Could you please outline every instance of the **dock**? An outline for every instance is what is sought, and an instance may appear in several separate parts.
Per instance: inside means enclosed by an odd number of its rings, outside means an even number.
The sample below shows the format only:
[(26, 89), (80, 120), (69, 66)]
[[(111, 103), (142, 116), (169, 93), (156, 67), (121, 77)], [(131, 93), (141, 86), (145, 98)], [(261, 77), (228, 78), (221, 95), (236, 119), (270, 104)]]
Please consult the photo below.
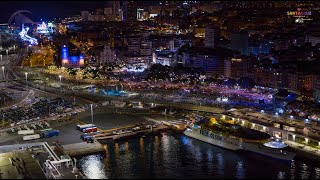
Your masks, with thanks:
[(27, 151), (13, 151), (11, 152), (1, 153), (0, 156), (1, 165), (0, 166), (0, 178), (3, 179), (46, 179), (46, 177), (36, 159), (32, 158), (32, 155)]
[(134, 137), (146, 135), (151, 133), (155, 133), (161, 131), (169, 129), (170, 127), (161, 124), (161, 125), (158, 126), (153, 128), (147, 128), (139, 130), (126, 132), (126, 133), (119, 134), (115, 134), (108, 132), (110, 133), (105, 133), (94, 135), (93, 134), (94, 139), (98, 141), (99, 142), (104, 143), (108, 141), (113, 141), (117, 140), (126, 139), (132, 137)]
[(296, 150), (297, 154), (297, 156), (300, 156), (306, 158), (316, 159), (320, 160), (320, 149), (316, 148), (315, 148), (298, 143), (293, 141), (288, 141), (288, 140), (284, 142), (289, 145), (288, 146)]
[(103, 152), (105, 151), (103, 147), (99, 142), (90, 143), (84, 142), (80, 142), (82, 143), (77, 143), (65, 145), (62, 145), (62, 149), (64, 153), (69, 155), (71, 156), (86, 155), (84, 154), (96, 153)]

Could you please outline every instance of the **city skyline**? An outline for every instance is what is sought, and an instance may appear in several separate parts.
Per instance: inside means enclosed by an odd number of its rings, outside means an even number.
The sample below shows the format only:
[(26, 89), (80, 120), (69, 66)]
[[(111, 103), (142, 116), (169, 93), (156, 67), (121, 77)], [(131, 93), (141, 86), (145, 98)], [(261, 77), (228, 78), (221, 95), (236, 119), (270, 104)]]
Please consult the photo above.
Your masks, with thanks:
[(98, 8), (104, 7), (108, 1), (80, 1), (73, 0), (69, 1), (14, 1), (1, 1), (0, 4), (2, 10), (0, 13), (0, 23), (7, 23), (11, 15), (15, 12), (19, 10), (27, 10), (33, 13), (29, 15), (32, 20), (37, 21), (41, 19), (45, 21), (52, 20), (55, 18), (62, 18), (71, 16), (79, 14), (80, 11), (85, 10), (94, 10)]
[[(223, 179), (269, 178), (274, 179), (320, 179), (320, 31), (320, 2), (306, 1), (133, 1), (39, 2), (29, 1), (25, 3), (15, 2), (0, 2), (2, 10), (0, 17), (5, 22), (0, 24), (0, 122), (0, 179), (7, 179), (157, 179), (161, 178), (192, 179), (204, 178)], [(47, 21), (55, 17), (55, 21)]]

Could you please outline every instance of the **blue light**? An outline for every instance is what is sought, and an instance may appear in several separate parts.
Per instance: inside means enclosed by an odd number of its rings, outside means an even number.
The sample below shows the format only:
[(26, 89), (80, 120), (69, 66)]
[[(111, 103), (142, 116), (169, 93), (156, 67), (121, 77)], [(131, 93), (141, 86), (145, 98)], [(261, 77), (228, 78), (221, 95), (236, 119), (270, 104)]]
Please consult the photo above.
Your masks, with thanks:
[(187, 137), (183, 136), (181, 136), (182, 143), (185, 145), (189, 143), (189, 139)]
[(62, 59), (68, 59), (68, 50), (65, 44), (62, 49)]
[(77, 56), (71, 56), (70, 59), (72, 62), (75, 62), (79, 60), (79, 57)]

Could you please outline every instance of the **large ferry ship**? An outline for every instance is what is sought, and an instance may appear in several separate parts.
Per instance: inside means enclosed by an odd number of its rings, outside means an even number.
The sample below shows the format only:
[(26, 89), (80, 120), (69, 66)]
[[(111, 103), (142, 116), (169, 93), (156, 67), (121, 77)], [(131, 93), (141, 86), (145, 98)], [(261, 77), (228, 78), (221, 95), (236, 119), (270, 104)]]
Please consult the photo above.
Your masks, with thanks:
[(282, 160), (291, 161), (295, 157), (295, 153), (287, 150), (287, 145), (282, 142), (272, 140), (268, 134), (239, 126), (240, 125), (218, 125), (208, 126), (201, 124), (203, 125), (193, 125), (189, 128), (187, 128), (184, 132), (185, 135), (211, 144), (227, 149), (235, 151), (239, 150), (243, 150), (252, 152), (256, 153), (270, 157)]

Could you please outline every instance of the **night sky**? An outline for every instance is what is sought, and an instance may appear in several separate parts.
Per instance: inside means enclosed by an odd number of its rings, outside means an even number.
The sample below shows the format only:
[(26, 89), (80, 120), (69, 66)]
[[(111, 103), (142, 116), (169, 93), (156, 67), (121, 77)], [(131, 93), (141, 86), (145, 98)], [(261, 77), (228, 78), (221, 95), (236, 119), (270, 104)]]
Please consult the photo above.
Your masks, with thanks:
[(88, 0), (84, 1), (0, 1), (0, 23), (7, 23), (11, 15), (18, 10), (27, 10), (32, 12), (32, 14), (25, 14), (34, 21), (40, 21), (40, 19), (47, 20), (52, 20), (53, 18), (66, 17), (73, 15), (80, 15), (80, 10), (93, 10), (97, 8), (102, 8), (106, 6), (106, 1), (97, 1)]

